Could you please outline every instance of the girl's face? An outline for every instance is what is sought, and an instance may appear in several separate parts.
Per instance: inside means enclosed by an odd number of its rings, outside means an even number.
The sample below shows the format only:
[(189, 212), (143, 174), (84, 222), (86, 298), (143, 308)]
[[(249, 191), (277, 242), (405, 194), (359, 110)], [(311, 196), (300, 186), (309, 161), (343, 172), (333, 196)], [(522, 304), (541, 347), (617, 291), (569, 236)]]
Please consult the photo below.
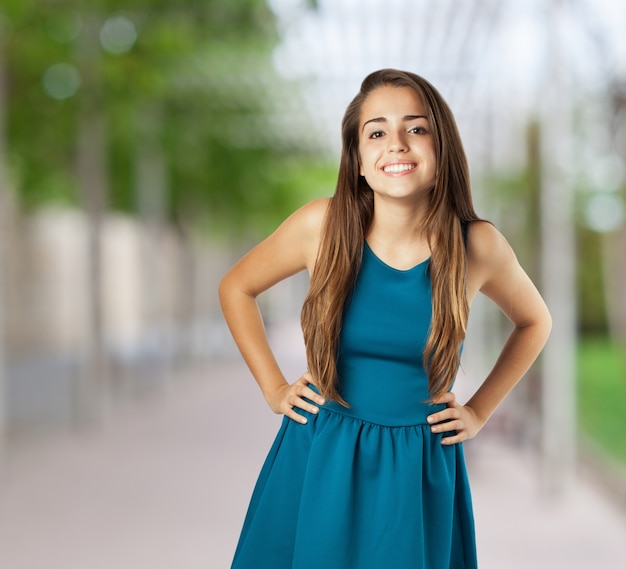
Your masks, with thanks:
[(360, 172), (374, 192), (377, 197), (408, 200), (426, 200), (434, 185), (437, 165), (433, 138), (424, 107), (418, 95), (408, 87), (383, 86), (371, 92), (364, 101), (361, 110), (359, 125), (359, 154)]

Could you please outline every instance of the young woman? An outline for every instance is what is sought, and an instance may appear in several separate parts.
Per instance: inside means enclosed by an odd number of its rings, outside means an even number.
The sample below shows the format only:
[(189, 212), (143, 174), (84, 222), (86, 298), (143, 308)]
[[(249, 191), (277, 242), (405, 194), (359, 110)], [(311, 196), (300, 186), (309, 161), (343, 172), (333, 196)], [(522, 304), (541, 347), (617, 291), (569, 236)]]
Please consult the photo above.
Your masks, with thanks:
[[(387, 69), (369, 74), (346, 111), (342, 125), (343, 147), (336, 191), (332, 198), (315, 200), (298, 210), (227, 273), (220, 286), (221, 305), (230, 330), (271, 410), (285, 416), (255, 488), (232, 565), (234, 569), (466, 569), (477, 567), (472, 506), (461, 442), (475, 436), (540, 353), (552, 325), (548, 309), (502, 235), (489, 223), (479, 219), (473, 208), (465, 154), (452, 113), (436, 89), (416, 74)], [(309, 370), (293, 382), (283, 376), (268, 343), (255, 297), (278, 282), (306, 268), (310, 274), (310, 289), (301, 314)], [(452, 390), (472, 299), (480, 292), (490, 298), (511, 321), (514, 327), (493, 369), (467, 404), (458, 403)]]

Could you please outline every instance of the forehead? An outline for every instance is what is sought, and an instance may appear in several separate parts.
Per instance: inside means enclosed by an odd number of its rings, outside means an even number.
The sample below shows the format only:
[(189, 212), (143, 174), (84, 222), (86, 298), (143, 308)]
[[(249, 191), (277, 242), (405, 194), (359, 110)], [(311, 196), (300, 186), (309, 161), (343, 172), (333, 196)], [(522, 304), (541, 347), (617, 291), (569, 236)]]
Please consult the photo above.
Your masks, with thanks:
[(416, 91), (408, 87), (399, 87), (388, 85), (377, 88), (367, 95), (361, 107), (360, 120), (361, 124), (373, 118), (390, 118), (396, 116), (419, 115), (426, 115), (426, 108)]

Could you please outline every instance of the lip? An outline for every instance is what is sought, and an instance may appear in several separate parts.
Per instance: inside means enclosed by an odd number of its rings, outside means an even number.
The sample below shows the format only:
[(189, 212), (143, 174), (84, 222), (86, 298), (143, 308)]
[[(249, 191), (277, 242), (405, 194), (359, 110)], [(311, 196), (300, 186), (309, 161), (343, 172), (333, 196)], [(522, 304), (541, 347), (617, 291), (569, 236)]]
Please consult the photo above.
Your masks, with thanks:
[[(415, 171), (418, 167), (418, 163), (414, 161), (393, 161), (382, 165), (381, 170), (384, 175), (396, 177), (406, 175), (411, 173)], [(398, 171), (385, 171), (386, 168), (392, 167), (393, 166), (411, 166), (411, 169), (405, 169)]]

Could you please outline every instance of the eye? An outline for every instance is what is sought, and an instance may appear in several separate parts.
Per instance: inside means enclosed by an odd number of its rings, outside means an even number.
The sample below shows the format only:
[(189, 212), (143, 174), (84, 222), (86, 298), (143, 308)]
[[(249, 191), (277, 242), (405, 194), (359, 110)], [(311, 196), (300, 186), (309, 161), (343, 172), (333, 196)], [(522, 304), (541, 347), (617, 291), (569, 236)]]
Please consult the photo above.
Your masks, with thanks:
[(428, 131), (427, 131), (425, 127), (421, 126), (415, 126), (409, 129), (409, 133), (416, 134), (427, 134)]
[(369, 134), (368, 138), (372, 139), (376, 139), (381, 137), (384, 135), (383, 131), (377, 130), (379, 131), (374, 131)]

